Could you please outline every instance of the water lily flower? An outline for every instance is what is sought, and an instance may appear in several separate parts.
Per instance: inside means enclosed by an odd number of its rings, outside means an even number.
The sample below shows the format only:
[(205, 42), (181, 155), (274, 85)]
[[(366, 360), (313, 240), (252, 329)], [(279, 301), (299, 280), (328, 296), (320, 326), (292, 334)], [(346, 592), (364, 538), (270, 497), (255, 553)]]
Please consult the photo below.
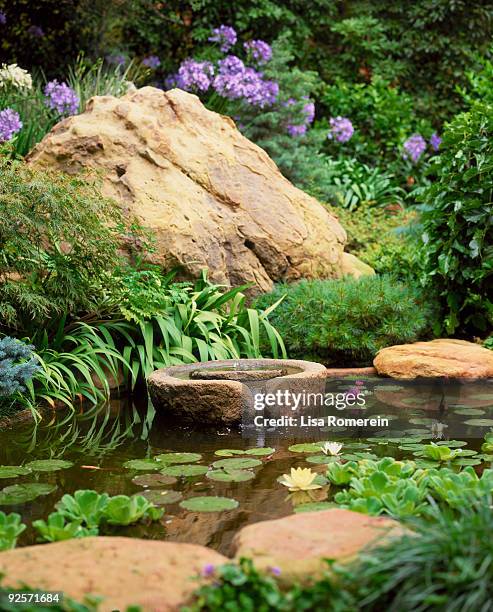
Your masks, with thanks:
[(335, 456), (339, 455), (340, 452), (343, 446), (343, 444), (342, 443), (332, 442), (325, 442), (323, 446), (321, 448), (322, 452), (327, 455)]
[(304, 491), (318, 489), (322, 486), (313, 482), (318, 475), (309, 468), (291, 468), (291, 472), (290, 475), (284, 473), (282, 478), (279, 482), (290, 489), (290, 491)]

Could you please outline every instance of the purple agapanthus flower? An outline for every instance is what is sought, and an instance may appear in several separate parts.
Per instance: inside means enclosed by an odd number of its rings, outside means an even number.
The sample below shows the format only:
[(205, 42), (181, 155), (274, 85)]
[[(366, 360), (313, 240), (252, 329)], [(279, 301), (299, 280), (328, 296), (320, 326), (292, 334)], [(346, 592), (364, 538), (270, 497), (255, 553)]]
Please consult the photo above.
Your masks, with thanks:
[(442, 139), (435, 131), (430, 138), (429, 142), (431, 146), (434, 151), (438, 151), (440, 147), (442, 140)]
[(142, 65), (154, 70), (158, 68), (161, 64), (161, 62), (158, 56), (154, 55), (150, 55), (142, 59)]
[(207, 577), (211, 577), (215, 572), (215, 567), (213, 564), (209, 563), (204, 566), (202, 572), (202, 576)]
[(205, 61), (199, 61), (192, 59), (187, 59), (181, 64), (175, 77), (176, 86), (186, 91), (206, 91), (210, 87), (214, 73), (214, 68), (211, 62)]
[(7, 22), (7, 17), (5, 13), (6, 12), (0, 11), (0, 25), (5, 25)]
[(411, 159), (413, 163), (417, 163), (417, 162), (425, 150), (426, 148), (426, 141), (419, 133), (414, 134), (405, 141), (403, 145), (403, 150), (402, 157), (405, 159)]
[(288, 124), (286, 128), (287, 133), (291, 136), (296, 137), (305, 135), (307, 131), (307, 126), (304, 124), (298, 125), (292, 124)]
[(310, 124), (314, 121), (315, 115), (315, 105), (313, 101), (309, 101), (304, 105), (303, 109), (303, 113), (305, 114), (307, 123)]
[(218, 42), (220, 45), (220, 50), (224, 53), (228, 52), (235, 44), (237, 40), (237, 34), (235, 30), (230, 26), (222, 25), (212, 30), (212, 35), (207, 39), (211, 42)]
[(264, 64), (268, 62), (272, 57), (272, 49), (270, 45), (264, 41), (260, 40), (254, 40), (243, 43), (244, 49), (251, 57), (255, 61), (259, 64)]
[(343, 117), (339, 116), (334, 118), (330, 118), (329, 123), (331, 128), (328, 135), (328, 139), (334, 139), (341, 143), (344, 143), (350, 140), (354, 132), (354, 128), (350, 119)]
[(21, 121), (18, 113), (14, 110), (10, 108), (6, 108), (0, 112), (0, 143), (8, 141), (12, 139), (14, 135), (22, 129), (23, 125)]
[(277, 576), (277, 577), (281, 575), (281, 573), (282, 573), (280, 568), (276, 566), (272, 567), (271, 566), (270, 570), (273, 575)]
[(28, 33), (37, 38), (44, 37), (45, 33), (41, 26), (36, 25), (32, 25), (27, 29)]
[(105, 59), (108, 64), (120, 66), (124, 65), (127, 61), (125, 56), (122, 54), (109, 54), (105, 56)]
[(47, 84), (44, 90), (45, 98), (46, 96), (45, 104), (50, 108), (57, 111), (61, 115), (73, 115), (78, 112), (80, 100), (75, 91), (64, 82), (60, 83), (55, 79)]
[(275, 102), (279, 93), (279, 85), (274, 81), (264, 80), (262, 73), (250, 67), (246, 67), (242, 60), (236, 56), (231, 55), (219, 61), (218, 65), (219, 71), (213, 82), (213, 87), (220, 95), (230, 99), (244, 99), (251, 104), (262, 108)]

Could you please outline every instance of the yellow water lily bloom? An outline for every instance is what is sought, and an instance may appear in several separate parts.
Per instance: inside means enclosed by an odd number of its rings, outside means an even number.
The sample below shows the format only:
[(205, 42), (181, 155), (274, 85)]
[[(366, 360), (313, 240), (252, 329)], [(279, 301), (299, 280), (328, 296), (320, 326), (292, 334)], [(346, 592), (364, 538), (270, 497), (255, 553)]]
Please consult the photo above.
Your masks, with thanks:
[(343, 446), (343, 444), (342, 443), (332, 442), (325, 442), (325, 443), (321, 448), (322, 452), (326, 454), (326, 455), (337, 456), (340, 452)]
[(318, 489), (322, 486), (313, 482), (318, 475), (309, 468), (291, 468), (290, 474), (283, 474), (282, 479), (278, 481), (289, 489), (291, 491), (304, 491)]

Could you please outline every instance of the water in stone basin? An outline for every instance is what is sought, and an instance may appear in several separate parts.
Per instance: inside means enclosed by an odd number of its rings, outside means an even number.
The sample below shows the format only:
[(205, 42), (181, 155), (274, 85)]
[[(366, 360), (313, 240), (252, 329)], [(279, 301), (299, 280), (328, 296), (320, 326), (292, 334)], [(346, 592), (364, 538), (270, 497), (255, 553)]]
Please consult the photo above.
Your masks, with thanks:
[[(150, 472), (130, 469), (124, 465), (128, 460), (149, 458), (167, 452), (192, 452), (202, 455), (194, 465), (210, 466), (214, 462), (225, 458), (224, 454), (214, 454), (221, 449), (251, 449), (257, 447), (272, 447), (276, 452), (251, 457), (260, 463), (251, 469), (255, 476), (245, 482), (223, 482), (213, 480), (204, 475), (178, 478), (177, 482), (161, 488), (178, 492), (176, 501), (167, 504), (164, 518), (159, 523), (114, 529), (121, 535), (204, 544), (227, 554), (233, 536), (239, 528), (247, 524), (290, 514), (293, 510), (293, 500), (276, 479), (294, 467), (308, 467), (323, 475), (327, 465), (309, 462), (311, 454), (290, 450), (293, 444), (310, 440), (337, 440), (343, 443), (342, 458), (395, 456), (413, 458), (412, 451), (399, 449), (404, 440), (420, 439), (427, 444), (432, 437), (432, 423), (441, 423), (446, 436), (466, 441), (468, 449), (478, 450), (485, 432), (493, 425), (493, 383), (453, 384), (417, 383), (409, 384), (375, 379), (372, 383), (364, 382), (369, 395), (365, 411), (352, 409), (351, 415), (380, 415), (389, 417), (391, 429), (372, 433), (359, 426), (346, 431), (340, 427), (294, 432), (281, 428), (253, 429), (241, 432), (170, 429), (144, 400), (137, 404), (124, 400), (113, 400), (103, 407), (82, 410), (76, 415), (60, 412), (36, 427), (31, 424), (0, 433), (0, 465), (20, 465), (36, 459), (62, 458), (74, 462), (71, 468), (52, 472), (42, 472), (0, 481), (0, 487), (37, 481), (56, 485), (56, 491), (24, 504), (1, 506), (0, 510), (19, 512), (28, 525), (35, 519), (46, 518), (62, 495), (80, 489), (93, 489), (113, 495), (139, 493), (145, 489), (139, 477)], [(179, 499), (203, 495), (216, 495), (235, 499), (240, 503), (235, 510), (206, 513), (191, 512), (179, 506)], [(354, 380), (330, 381), (331, 389), (346, 391), (355, 385)], [(19, 544), (34, 543), (34, 530), (28, 529), (21, 537)], [(336, 488), (328, 490), (329, 501)], [(231, 455), (241, 459), (246, 455)]]

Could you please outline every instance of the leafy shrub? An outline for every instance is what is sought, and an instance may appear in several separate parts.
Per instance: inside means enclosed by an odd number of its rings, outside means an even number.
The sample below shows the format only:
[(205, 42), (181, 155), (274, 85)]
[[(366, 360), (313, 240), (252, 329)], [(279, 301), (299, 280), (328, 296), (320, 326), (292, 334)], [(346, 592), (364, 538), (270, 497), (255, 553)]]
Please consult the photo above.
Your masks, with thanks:
[(30, 335), (30, 330), (45, 327), (47, 320), (59, 317), (65, 313), (78, 313), (97, 310), (101, 288), (109, 283), (109, 271), (117, 264), (117, 224), (121, 221), (118, 209), (112, 202), (102, 198), (96, 184), (58, 173), (36, 170), (20, 162), (0, 158), (0, 242), (2, 249), (0, 264), (0, 329), (6, 332), (13, 330), (19, 335)]
[(423, 206), (422, 217), (423, 229), (421, 250), (424, 270), (422, 278), (424, 285), (437, 289), (445, 314), (443, 328), (450, 334), (458, 330), (473, 330), (486, 331), (493, 326), (493, 218), (491, 212), (491, 191), (493, 187), (493, 106), (477, 103), (469, 111), (458, 116), (450, 123), (444, 135), (444, 149), (432, 169), (437, 178), (420, 196)]
[(10, 337), (5, 337), (0, 339), (0, 402), (4, 401), (15, 394), (24, 392), (28, 383), (39, 368), (37, 361), (32, 352), (33, 346), (27, 345), (20, 341)]
[(341, 280), (306, 280), (290, 285), (279, 285), (272, 292), (257, 299), (256, 306), (261, 308), (277, 302), (282, 296), (287, 296), (270, 317), (281, 335), (291, 356), (315, 356), (331, 364), (370, 363), (378, 350), (386, 346), (414, 341), (427, 332), (431, 311), (418, 290), (399, 283), (388, 277), (365, 277), (358, 280), (349, 278)]
[(332, 208), (331, 212), (336, 215), (347, 232), (348, 238), (346, 249), (368, 264), (378, 273), (391, 275), (403, 280), (417, 279), (419, 275), (419, 264), (417, 254), (416, 239), (418, 215), (415, 210), (403, 208), (399, 206), (390, 206), (382, 208), (362, 204), (355, 210), (351, 212), (341, 208)]

